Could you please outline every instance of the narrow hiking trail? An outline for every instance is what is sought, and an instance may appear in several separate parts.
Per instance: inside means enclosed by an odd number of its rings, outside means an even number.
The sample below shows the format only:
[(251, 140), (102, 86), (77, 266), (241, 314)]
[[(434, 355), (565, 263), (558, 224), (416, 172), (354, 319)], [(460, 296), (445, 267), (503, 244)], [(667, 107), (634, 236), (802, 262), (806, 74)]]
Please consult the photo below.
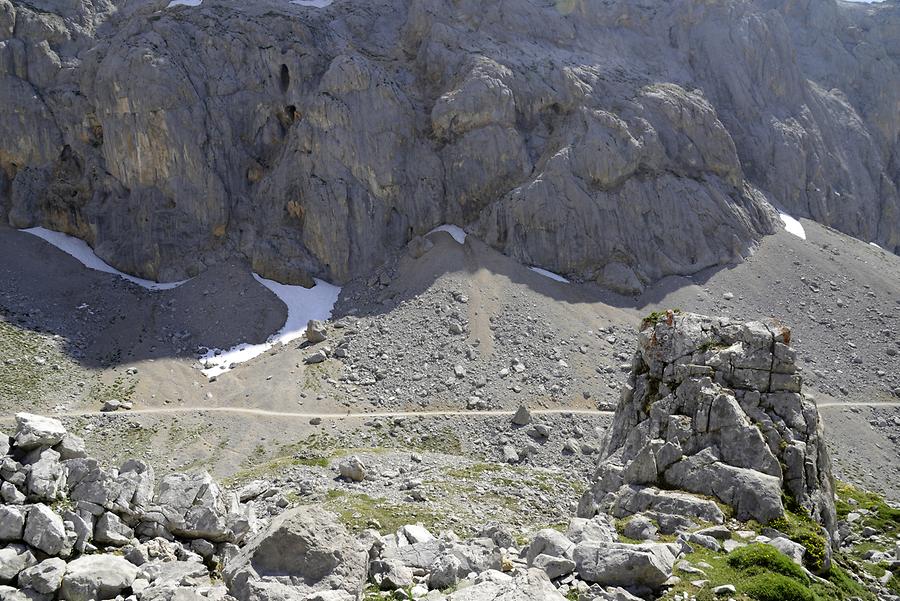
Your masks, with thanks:
[[(251, 416), (308, 419), (347, 419), (413, 417), (474, 417), (511, 416), (515, 414), (515, 410), (459, 410), (360, 412), (331, 413), (313, 412), (287, 412), (241, 407), (223, 407), (184, 406), (180, 407), (170, 407), (139, 409), (115, 412), (119, 415), (148, 415), (221, 413)], [(613, 416), (614, 411), (570, 408), (530, 409), (533, 415), (554, 415), (565, 414)], [(818, 404), (819, 409), (850, 407), (900, 407), (900, 402), (831, 402)], [(109, 412), (86, 410), (75, 410), (52, 413), (53, 417), (87, 417), (113, 414)], [(14, 415), (0, 416), (0, 421), (10, 421), (14, 419)]]

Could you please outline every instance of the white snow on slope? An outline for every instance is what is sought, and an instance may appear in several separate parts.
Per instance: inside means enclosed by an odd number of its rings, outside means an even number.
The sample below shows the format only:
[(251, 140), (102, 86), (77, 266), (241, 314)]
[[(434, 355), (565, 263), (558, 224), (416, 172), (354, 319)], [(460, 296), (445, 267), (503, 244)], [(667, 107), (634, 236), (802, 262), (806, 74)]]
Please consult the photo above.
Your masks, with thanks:
[(41, 238), (79, 261), (87, 268), (116, 275), (149, 290), (154, 291), (172, 289), (184, 283), (184, 281), (165, 283), (161, 283), (136, 277), (122, 272), (109, 265), (96, 255), (91, 247), (82, 240), (65, 234), (40, 227), (20, 230)]
[(167, 8), (171, 8), (177, 6), (187, 6), (194, 7), (199, 6), (202, 2), (202, 0), (172, 0), (167, 6)]
[(549, 278), (558, 282), (566, 283), (570, 283), (570, 281), (564, 277), (560, 275), (538, 267), (533, 266), (529, 268), (529, 269), (545, 277)]
[(869, 246), (870, 245), (881, 250), (883, 250), (883, 248), (881, 246), (874, 242), (869, 242)]
[(806, 238), (806, 233), (801, 223), (796, 219), (783, 212), (779, 212), (779, 215), (784, 225), (784, 227), (787, 232), (805, 240)]
[(426, 236), (436, 232), (441, 232), (441, 231), (449, 233), (459, 244), (464, 244), (466, 239), (467, 234), (461, 227), (454, 225), (442, 225), (427, 233)]
[(299, 286), (287, 285), (263, 278), (254, 273), (252, 277), (268, 288), (285, 303), (289, 312), (284, 326), (264, 343), (258, 344), (243, 343), (227, 350), (210, 349), (199, 359), (203, 366), (202, 373), (211, 378), (219, 375), (229, 370), (237, 364), (245, 362), (262, 354), (279, 344), (286, 344), (303, 336), (309, 319), (325, 320), (329, 318), (342, 288), (315, 278), (315, 286), (309, 289)]

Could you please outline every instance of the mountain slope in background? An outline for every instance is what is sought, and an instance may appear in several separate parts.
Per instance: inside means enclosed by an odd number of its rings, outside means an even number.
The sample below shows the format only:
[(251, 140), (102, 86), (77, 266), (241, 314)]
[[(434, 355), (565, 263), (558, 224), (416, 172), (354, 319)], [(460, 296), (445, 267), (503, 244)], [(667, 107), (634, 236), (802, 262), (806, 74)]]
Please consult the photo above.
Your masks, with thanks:
[(813, 219), (894, 252), (900, 249), (900, 3), (854, 4), (824, 0), (528, 1), (338, 0), (324, 9), (275, 0), (246, 3), (220, 0), (169, 8), (166, 1), (0, 1), (0, 210), (15, 227), (45, 226), (81, 237), (108, 263), (128, 273), (159, 280), (181, 279), (228, 259), (245, 256), (260, 275), (286, 282), (311, 284), (312, 275), (340, 283), (369, 272), (411, 239), (444, 222), (464, 225), (488, 244), (525, 263), (630, 292), (670, 274), (687, 274), (744, 258), (776, 224), (775, 208)]

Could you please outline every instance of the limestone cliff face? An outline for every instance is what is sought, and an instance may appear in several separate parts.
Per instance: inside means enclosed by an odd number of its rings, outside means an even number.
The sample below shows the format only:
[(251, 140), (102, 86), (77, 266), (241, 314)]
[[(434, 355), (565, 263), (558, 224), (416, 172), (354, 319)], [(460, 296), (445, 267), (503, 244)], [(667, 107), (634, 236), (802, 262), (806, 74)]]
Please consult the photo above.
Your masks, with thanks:
[(897, 252), (900, 248), (900, 40), (900, 3), (857, 6), (831, 0), (641, 0), (337, 0), (324, 10), (279, 0), (204, 0), (200, 7), (167, 7), (167, 0), (0, 0), (0, 212), (15, 227), (42, 225), (82, 237), (107, 261), (125, 271), (165, 281), (191, 275), (227, 257), (245, 255), (260, 274), (283, 281), (309, 283), (312, 275), (340, 282), (369, 271), (409, 240), (444, 222), (458, 223), (512, 257), (562, 273), (593, 279), (627, 293), (665, 275), (689, 273), (739, 259), (775, 227), (774, 204)]

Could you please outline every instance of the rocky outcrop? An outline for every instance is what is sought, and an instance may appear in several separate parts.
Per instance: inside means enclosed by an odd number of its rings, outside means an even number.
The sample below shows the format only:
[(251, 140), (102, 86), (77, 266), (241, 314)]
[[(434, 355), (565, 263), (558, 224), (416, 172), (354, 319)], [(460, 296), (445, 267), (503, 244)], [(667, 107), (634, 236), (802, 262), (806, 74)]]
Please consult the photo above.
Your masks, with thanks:
[(319, 8), (278, 1), (205, 0), (198, 6), (169, 6), (164, 0), (71, 2), (0, 0), (0, 213), (15, 227), (41, 225), (86, 239), (103, 259), (123, 271), (161, 280), (180, 279), (233, 256), (243, 256), (261, 276), (311, 285), (311, 275), (339, 282), (370, 272), (394, 251), (442, 222), (458, 223), (502, 251), (526, 263), (631, 292), (664, 275), (688, 273), (738, 260), (776, 226), (772, 204), (896, 251), (900, 248), (900, 119), (900, 53), (895, 40), (900, 14), (895, 1), (862, 6), (830, 0), (810, 4), (788, 0), (565, 3), (448, 3), (431, 0), (346, 0)]
[[(207, 473), (169, 474), (157, 484), (151, 467), (140, 460), (127, 460), (117, 469), (106, 469), (85, 454), (83, 440), (68, 432), (59, 420), (25, 413), (16, 414), (17, 430), (12, 438), (0, 435), (6, 451), (0, 459), (1, 502), (0, 507), (0, 585), (14, 585), (14, 590), (0, 590), (0, 598), (82, 601), (114, 598), (121, 593), (133, 592), (140, 601), (186, 598), (210, 582), (210, 567), (225, 561), (238, 551), (236, 545), (256, 533), (257, 525), (253, 507), (242, 503), (236, 494), (223, 492)], [(227, 600), (222, 584), (216, 598)], [(179, 593), (178, 587), (194, 587)]]
[(643, 324), (628, 386), (623, 391), (592, 489), (581, 499), (579, 514), (588, 518), (599, 510), (620, 517), (642, 512), (655, 512), (721, 524), (723, 515), (714, 502), (694, 495), (705, 495), (731, 507), (737, 520), (754, 519), (764, 524), (784, 515), (783, 496), (789, 498), (833, 535), (836, 521), (830, 461), (817, 408), (801, 391), (802, 380), (796, 369), (790, 329), (778, 322), (739, 322), (671, 311), (650, 316)]

